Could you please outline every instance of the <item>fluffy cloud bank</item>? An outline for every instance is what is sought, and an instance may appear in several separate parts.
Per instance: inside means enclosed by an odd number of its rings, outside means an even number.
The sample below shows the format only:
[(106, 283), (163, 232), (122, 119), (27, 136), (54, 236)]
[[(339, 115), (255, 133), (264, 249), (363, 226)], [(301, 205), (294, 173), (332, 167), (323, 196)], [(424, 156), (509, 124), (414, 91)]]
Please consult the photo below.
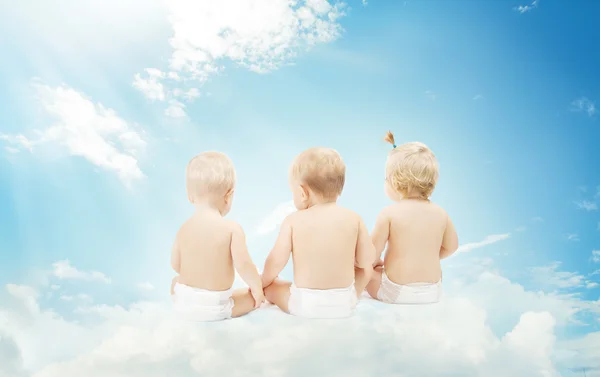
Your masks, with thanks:
[[(598, 337), (597, 333), (566, 342), (557, 341), (556, 328), (572, 324), (579, 313), (597, 311), (598, 303), (579, 300), (575, 297), (555, 295), (529, 291), (495, 273), (484, 271), (470, 282), (448, 283), (449, 292), (441, 304), (429, 306), (387, 306), (371, 300), (362, 300), (356, 316), (350, 319), (333, 321), (305, 320), (285, 315), (270, 306), (243, 318), (219, 323), (195, 324), (182, 322), (173, 317), (168, 302), (136, 302), (127, 307), (83, 303), (74, 312), (58, 314), (55, 309), (46, 308), (41, 290), (12, 284), (6, 287), (11, 300), (0, 307), (0, 346), (11, 362), (1, 364), (0, 373), (22, 373), (25, 369), (31, 377), (147, 377), (171, 375), (186, 376), (337, 376), (341, 374), (352, 376), (380, 375), (385, 376), (541, 376), (570, 376), (569, 370), (586, 367), (588, 376), (598, 375), (593, 369), (599, 354), (593, 343)], [(511, 300), (497, 300), (508, 296)]]

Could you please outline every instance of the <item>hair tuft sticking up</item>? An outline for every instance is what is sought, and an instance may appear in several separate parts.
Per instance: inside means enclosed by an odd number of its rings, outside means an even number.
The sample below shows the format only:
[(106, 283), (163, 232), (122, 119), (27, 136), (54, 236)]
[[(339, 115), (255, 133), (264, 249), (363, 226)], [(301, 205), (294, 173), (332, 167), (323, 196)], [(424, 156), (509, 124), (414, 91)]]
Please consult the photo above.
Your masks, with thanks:
[(395, 141), (393, 133), (391, 131), (387, 131), (387, 132), (384, 138), (385, 141), (395, 146)]

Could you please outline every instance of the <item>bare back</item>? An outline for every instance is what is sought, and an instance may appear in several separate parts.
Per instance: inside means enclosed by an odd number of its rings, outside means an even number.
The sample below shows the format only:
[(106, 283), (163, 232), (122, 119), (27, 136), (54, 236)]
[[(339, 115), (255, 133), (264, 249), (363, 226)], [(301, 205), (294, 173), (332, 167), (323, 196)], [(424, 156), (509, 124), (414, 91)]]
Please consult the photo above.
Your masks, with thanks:
[(389, 224), (389, 234), (387, 250), (384, 261), (385, 271), (390, 279), (399, 284), (405, 284), (419, 282), (436, 282), (441, 279), (440, 252), (448, 220), (446, 212), (436, 204), (426, 201), (403, 200), (385, 210)]
[(229, 222), (216, 213), (210, 212), (199, 212), (186, 221), (180, 229), (177, 235), (176, 247), (178, 247), (180, 255), (180, 261), (179, 282), (192, 287), (216, 291), (228, 290), (232, 287), (235, 277), (231, 248), (231, 242), (232, 230)]
[(292, 230), (292, 254), (294, 269), (294, 281), (297, 286), (302, 288), (323, 289), (345, 288), (353, 284), (354, 276), (354, 268), (356, 255), (357, 243), (361, 221), (358, 215), (351, 211), (333, 204), (328, 204), (313, 207), (293, 214), (290, 218), (290, 223)]

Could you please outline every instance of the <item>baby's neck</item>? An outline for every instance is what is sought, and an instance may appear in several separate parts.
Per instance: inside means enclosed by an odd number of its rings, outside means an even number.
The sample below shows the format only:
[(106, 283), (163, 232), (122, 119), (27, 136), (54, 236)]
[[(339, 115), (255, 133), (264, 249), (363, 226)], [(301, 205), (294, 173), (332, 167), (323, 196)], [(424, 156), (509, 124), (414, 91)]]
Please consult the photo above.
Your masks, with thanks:
[(213, 212), (219, 214), (220, 216), (222, 215), (220, 210), (217, 205), (208, 201), (203, 201), (205, 202), (196, 202), (195, 201), (194, 206), (196, 210), (196, 213), (209, 213)]
[(337, 201), (337, 198), (332, 199), (320, 198), (316, 198), (314, 199), (313, 199), (308, 207), (309, 208), (317, 206), (331, 205), (335, 205)]

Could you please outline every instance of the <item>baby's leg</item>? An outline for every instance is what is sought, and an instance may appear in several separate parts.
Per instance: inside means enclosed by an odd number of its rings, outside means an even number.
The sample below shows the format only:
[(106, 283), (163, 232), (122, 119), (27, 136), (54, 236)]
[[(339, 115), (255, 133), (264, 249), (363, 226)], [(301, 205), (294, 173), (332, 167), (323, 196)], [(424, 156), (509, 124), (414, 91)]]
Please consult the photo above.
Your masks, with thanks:
[(276, 305), (283, 311), (289, 314), (288, 303), (290, 296), (290, 288), (292, 283), (277, 278), (269, 286), (265, 288), (265, 296), (268, 301)]
[(234, 291), (232, 295), (234, 302), (234, 306), (232, 310), (232, 318), (236, 318), (245, 315), (249, 313), (255, 309), (255, 301), (248, 288), (241, 288)]
[(172, 282), (170, 292), (171, 295), (174, 295), (174, 288), (176, 284), (178, 281), (178, 275), (176, 276), (172, 279)]
[(369, 283), (367, 284), (366, 289), (368, 293), (372, 298), (377, 299), (377, 294), (380, 288), (381, 284), (383, 267), (378, 267), (374, 269), (373, 275)]

